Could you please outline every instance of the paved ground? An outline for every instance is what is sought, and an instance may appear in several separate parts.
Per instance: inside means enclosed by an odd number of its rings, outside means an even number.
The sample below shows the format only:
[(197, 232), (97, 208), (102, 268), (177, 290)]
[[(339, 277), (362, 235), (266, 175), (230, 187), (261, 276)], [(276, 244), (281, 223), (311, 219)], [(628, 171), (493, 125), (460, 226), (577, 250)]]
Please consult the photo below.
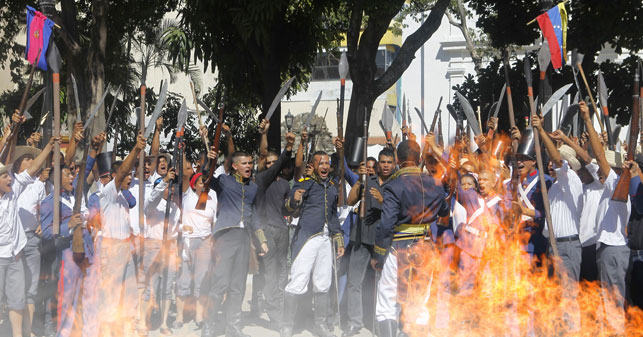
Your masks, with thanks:
[[(250, 318), (250, 308), (248, 302), (252, 293), (252, 277), (248, 277), (248, 281), (246, 295), (243, 306), (244, 315), (243, 316), (243, 321), (245, 325), (243, 332), (252, 337), (279, 337), (279, 331), (268, 328), (268, 318), (266, 314), (262, 314), (259, 318)], [(190, 337), (200, 337), (201, 330), (195, 330), (196, 326), (193, 321), (188, 322), (180, 329), (173, 329), (173, 336)], [(310, 337), (314, 335), (307, 330), (296, 329), (294, 336), (301, 337)], [(362, 330), (358, 337), (371, 337), (371, 332), (367, 329), (362, 329)], [(149, 337), (159, 337), (164, 336), (157, 329), (149, 333)], [(342, 332), (340, 328), (336, 327), (333, 333), (337, 336), (341, 336)], [(173, 321), (173, 317), (170, 319)]]
[[(248, 281), (246, 295), (243, 306), (244, 313), (243, 318), (244, 327), (243, 332), (253, 337), (279, 337), (279, 331), (268, 328), (268, 318), (266, 314), (262, 314), (259, 318), (252, 318), (249, 313), (250, 309), (248, 302), (252, 293), (252, 277), (248, 277)], [(180, 329), (173, 329), (172, 336), (191, 337), (201, 337), (201, 330), (197, 330), (197, 327), (192, 319), (193, 314), (187, 313), (185, 319), (191, 320)], [(7, 337), (11, 336), (11, 330), (7, 316), (3, 314), (0, 320), (0, 337)], [(149, 332), (149, 337), (159, 337), (163, 336), (158, 329), (159, 324), (158, 319), (153, 319), (154, 330)], [(296, 328), (294, 336), (301, 337), (309, 337), (314, 335), (304, 328), (304, 327)], [(363, 328), (358, 337), (371, 337), (371, 331)], [(341, 336), (342, 332), (337, 326), (334, 331), (335, 336)], [(169, 322), (173, 322), (175, 314), (171, 312)], [(297, 322), (306, 321), (305, 315), (303, 319), (298, 317)], [(48, 337), (53, 335), (50, 327), (47, 332), (49, 332)], [(300, 312), (306, 312), (306, 308), (300, 308)], [(223, 336), (223, 333), (219, 335)]]

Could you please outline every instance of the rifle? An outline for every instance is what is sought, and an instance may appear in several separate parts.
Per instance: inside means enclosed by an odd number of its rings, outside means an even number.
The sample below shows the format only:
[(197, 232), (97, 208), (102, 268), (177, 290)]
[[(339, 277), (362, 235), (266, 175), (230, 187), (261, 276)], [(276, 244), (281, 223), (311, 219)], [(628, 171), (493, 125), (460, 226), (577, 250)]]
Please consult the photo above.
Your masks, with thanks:
[[(634, 160), (634, 156), (636, 151), (636, 146), (639, 133), (639, 123), (638, 123), (640, 116), (640, 70), (637, 66), (634, 79), (633, 92), (633, 103), (631, 120), (630, 125), (630, 132), (628, 146), (627, 160), (631, 161)], [(610, 200), (623, 202), (627, 202), (629, 194), (629, 187), (631, 176), (630, 170), (625, 169), (621, 174), (617, 185)]]
[[(537, 130), (532, 127), (533, 133), (537, 164), (543, 202), (545, 210), (545, 215), (548, 226), (549, 242), (555, 257), (559, 257), (555, 236), (553, 230), (553, 225), (550, 210), (550, 205), (545, 177), (544, 168), (540, 144), (539, 134)], [(528, 95), (530, 106), (530, 110), (532, 115), (536, 114), (536, 109), (534, 102), (532, 83), (532, 79), (531, 66), (528, 58), (524, 57), (524, 69), (526, 82), (528, 89)]]
[(434, 133), (436, 125), (436, 124), (441, 113), (441, 109), (440, 109), (443, 98), (443, 96), (441, 96), (431, 124), (430, 132)]
[[(73, 207), (72, 214), (80, 214), (80, 211), (83, 197), (86, 178), (85, 171), (87, 158), (90, 146), (86, 145), (87, 141), (87, 138), (91, 137), (93, 129), (92, 121), (100, 108), (104, 102), (106, 96), (109, 91), (110, 85), (108, 84), (101, 99), (88, 116), (83, 129), (84, 136), (80, 143), (84, 147), (83, 156), (81, 160), (81, 167), (74, 193), (75, 202)], [(79, 225), (73, 229), (72, 248), (74, 259), (79, 265), (84, 258), (84, 245), (82, 235), (82, 226)]]
[[(208, 167), (207, 176), (205, 177), (203, 189), (199, 197), (196, 207), (197, 210), (204, 210), (207, 202), (209, 190), (210, 183), (214, 176), (217, 166), (216, 160), (210, 160)], [(221, 99), (221, 85), (216, 93), (215, 103), (218, 103), (218, 110), (219, 108), (218, 117), (219, 122), (216, 127), (215, 132), (213, 147), (214, 147), (214, 151), (218, 153), (220, 145), (220, 141), (223, 122), (224, 104)], [(210, 149), (206, 149), (207, 152)]]
[[(368, 193), (367, 184), (368, 186), (368, 173), (366, 173), (361, 177), (362, 183), (363, 188), (361, 197), (360, 208), (360, 219), (364, 222), (366, 215), (366, 193)], [(363, 135), (364, 133), (363, 152), (363, 162), (366, 167), (367, 158), (368, 158), (367, 152), (368, 132), (368, 114), (366, 106), (364, 110)]]
[[(182, 159), (183, 137), (184, 131), (181, 124), (176, 130), (175, 139), (175, 145), (173, 153), (173, 160), (172, 167), (176, 168), (179, 164), (179, 172), (175, 178), (178, 182), (177, 186), (174, 186), (174, 181), (170, 180), (168, 187), (168, 196), (166, 202), (164, 221), (162, 247), (162, 257), (163, 275), (161, 281), (161, 290), (160, 294), (164, 294), (167, 288), (168, 266), (169, 261), (168, 256), (169, 253), (168, 240), (169, 221), (172, 201), (175, 196), (175, 192), (178, 198), (177, 207), (181, 213), (182, 186), (183, 176), (182, 178), (183, 164)], [(165, 301), (161, 301), (162, 312), (164, 312)], [(181, 245), (181, 236), (177, 240), (177, 244)], [(178, 227), (179, 229), (182, 216), (180, 215)], [(180, 257), (180, 250), (181, 246), (176, 249)], [(181, 231), (179, 231), (179, 236), (181, 235)], [(175, 191), (176, 188), (179, 192)]]

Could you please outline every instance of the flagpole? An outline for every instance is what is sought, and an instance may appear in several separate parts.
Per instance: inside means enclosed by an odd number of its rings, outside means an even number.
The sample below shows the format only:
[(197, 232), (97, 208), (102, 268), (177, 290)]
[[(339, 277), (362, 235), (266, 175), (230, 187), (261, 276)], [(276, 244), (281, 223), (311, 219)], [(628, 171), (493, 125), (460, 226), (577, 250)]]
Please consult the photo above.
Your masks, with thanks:
[[(533, 23), (537, 21), (537, 17), (533, 19), (526, 24), (527, 26), (532, 24)], [(569, 0), (564, 0), (566, 1), (563, 1), (555, 5), (554, 7), (558, 6), (560, 4), (565, 4), (569, 2)], [(537, 16), (543, 15), (541, 14)]]

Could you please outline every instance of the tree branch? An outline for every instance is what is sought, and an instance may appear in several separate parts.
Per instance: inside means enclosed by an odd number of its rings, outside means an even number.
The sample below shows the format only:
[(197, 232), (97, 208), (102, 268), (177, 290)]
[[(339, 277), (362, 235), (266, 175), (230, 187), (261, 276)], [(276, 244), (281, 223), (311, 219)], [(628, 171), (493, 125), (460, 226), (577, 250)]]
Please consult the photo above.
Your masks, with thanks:
[(461, 29), (461, 23), (459, 23), (456, 21), (455, 21), (453, 17), (449, 11), (446, 11), (445, 14), (447, 17), (450, 24), (460, 29)]
[(373, 90), (373, 94), (379, 95), (387, 90), (395, 83), (409, 66), (414, 58), (415, 53), (435, 32), (439, 28), (443, 16), (451, 0), (438, 0), (429, 15), (426, 21), (412, 34), (406, 39), (399, 51), (394, 61), (384, 74), (374, 82)]

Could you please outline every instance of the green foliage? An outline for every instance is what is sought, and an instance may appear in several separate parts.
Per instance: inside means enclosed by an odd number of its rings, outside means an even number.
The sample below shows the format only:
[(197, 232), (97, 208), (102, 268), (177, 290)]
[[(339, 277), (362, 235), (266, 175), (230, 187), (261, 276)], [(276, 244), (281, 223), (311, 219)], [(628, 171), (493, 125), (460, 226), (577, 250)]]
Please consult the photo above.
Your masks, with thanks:
[[(236, 149), (252, 154), (257, 153), (260, 138), (258, 128), (260, 122), (254, 108), (249, 106), (243, 102), (244, 97), (239, 97), (226, 92), (225, 88), (223, 89), (224, 115), (224, 123), (230, 127), (233, 139)], [(213, 113), (218, 116), (218, 110), (215, 106), (216, 94), (217, 86), (209, 89), (202, 99), (208, 105)], [(208, 117), (204, 122), (208, 126), (209, 134), (209, 139), (213, 142), (216, 124), (212, 123), (212, 118)], [(224, 153), (227, 148), (224, 137), (222, 135), (220, 148)]]
[[(623, 47), (632, 51), (637, 51), (643, 48), (643, 41), (640, 32), (643, 28), (643, 7), (640, 0), (616, 0), (612, 1), (594, 0), (574, 1), (566, 4), (569, 17), (568, 49), (576, 48), (589, 54), (600, 50), (605, 43), (614, 47), (618, 53), (622, 53)], [(475, 11), (478, 16), (477, 26), (489, 35), (492, 46), (499, 49), (511, 45), (531, 45), (540, 35), (538, 23), (526, 24), (543, 12), (539, 2), (522, 0), (518, 1), (492, 0), (467, 0), (466, 3)], [(545, 5), (545, 10), (551, 8), (557, 2), (551, 1)]]
[(341, 38), (339, 14), (340, 2), (333, 0), (312, 1), (304, 0), (278, 0), (272, 1), (254, 0), (236, 1), (232, 0), (212, 2), (188, 0), (180, 12), (183, 26), (186, 27), (184, 36), (174, 31), (167, 37), (178, 45), (170, 48), (175, 62), (186, 64), (191, 52), (213, 70), (217, 66), (219, 79), (227, 86), (233, 88), (234, 95), (248, 107), (266, 106), (283, 81), (291, 76), (296, 78), (291, 90), (293, 92), (307, 83), (318, 50), (335, 48)]
[[(601, 64), (600, 68), (603, 72), (609, 96), (608, 103), (610, 116), (616, 116), (618, 124), (623, 125), (629, 124), (632, 100), (632, 83), (636, 66), (636, 56), (630, 56), (620, 64), (608, 61)], [(486, 121), (491, 111), (489, 110), (494, 101), (498, 99), (504, 82), (504, 71), (501, 60), (493, 59), (486, 68), (481, 68), (477, 77), (468, 74), (463, 84), (454, 86), (453, 90), (458, 91), (467, 97), (473, 107), (480, 106), (482, 120)], [(524, 77), (522, 60), (511, 61), (510, 79), (515, 116), (517, 126), (522, 129), (526, 123), (521, 122), (529, 115), (526, 83)], [(566, 84), (573, 83), (573, 73), (571, 67), (564, 67), (560, 75), (552, 76), (552, 87), (554, 91)], [(508, 108), (505, 94), (498, 116), (499, 120), (499, 130), (509, 130)], [(533, 67), (534, 91), (537, 92), (538, 84), (537, 67), (533, 66), (536, 62), (534, 55), (529, 55)], [(593, 93), (597, 93), (596, 82), (597, 74), (587, 72), (587, 76)], [(568, 92), (573, 98), (577, 90), (573, 85)], [(457, 108), (459, 104), (454, 94), (453, 101)], [(584, 85), (581, 89), (582, 94), (587, 95)], [(578, 80), (582, 87), (583, 83), (579, 74)]]

